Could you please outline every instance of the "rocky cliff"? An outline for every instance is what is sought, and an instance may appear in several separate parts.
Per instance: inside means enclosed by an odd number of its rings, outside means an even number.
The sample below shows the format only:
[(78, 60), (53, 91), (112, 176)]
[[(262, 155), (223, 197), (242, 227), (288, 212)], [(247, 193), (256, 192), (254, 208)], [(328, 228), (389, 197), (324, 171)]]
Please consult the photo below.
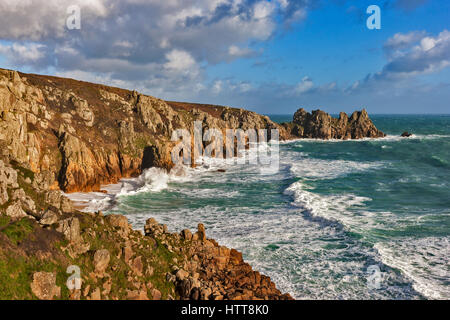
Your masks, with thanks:
[(301, 107), (294, 115), (292, 122), (283, 124), (286, 130), (295, 137), (302, 138), (333, 139), (341, 139), (345, 140), (350, 139), (375, 138), (385, 137), (385, 134), (377, 129), (369, 117), (365, 109), (361, 111), (355, 111), (349, 118), (346, 113), (341, 112), (338, 118), (334, 118), (324, 111), (316, 110), (309, 113)]
[(186, 129), (193, 133), (194, 121), (201, 121), (204, 129), (213, 128), (228, 129), (243, 128), (265, 129), (278, 128), (283, 139), (288, 137), (286, 130), (266, 117), (246, 110), (215, 106), (169, 102), (136, 92), (68, 79), (46, 76), (19, 73), (15, 71), (0, 69), (0, 143), (3, 154), (34, 172), (45, 186), (70, 192), (99, 190), (101, 184), (114, 183), (123, 177), (138, 176), (145, 168), (153, 166), (172, 168), (170, 151), (174, 144), (171, 140), (172, 130), (177, 129)]

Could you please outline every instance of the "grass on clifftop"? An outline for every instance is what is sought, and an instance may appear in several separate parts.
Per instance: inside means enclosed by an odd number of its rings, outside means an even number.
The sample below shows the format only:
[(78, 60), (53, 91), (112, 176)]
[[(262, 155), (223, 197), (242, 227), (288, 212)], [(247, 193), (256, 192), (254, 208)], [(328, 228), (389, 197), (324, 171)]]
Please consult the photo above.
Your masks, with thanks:
[(18, 221), (11, 223), (9, 217), (1, 216), (0, 219), (0, 229), (2, 233), (6, 235), (11, 242), (16, 245), (23, 240), (33, 231), (33, 227), (30, 220), (28, 218), (24, 218)]
[(56, 283), (61, 289), (61, 299), (68, 299), (69, 295), (69, 292), (65, 284), (68, 275), (65, 272), (65, 270), (62, 265), (47, 261), (40, 260), (36, 258), (30, 257), (26, 258), (21, 256), (11, 255), (0, 255), (0, 300), (25, 300), (38, 299), (31, 293), (31, 284), (33, 280), (33, 275), (35, 271), (56, 272), (57, 276)]

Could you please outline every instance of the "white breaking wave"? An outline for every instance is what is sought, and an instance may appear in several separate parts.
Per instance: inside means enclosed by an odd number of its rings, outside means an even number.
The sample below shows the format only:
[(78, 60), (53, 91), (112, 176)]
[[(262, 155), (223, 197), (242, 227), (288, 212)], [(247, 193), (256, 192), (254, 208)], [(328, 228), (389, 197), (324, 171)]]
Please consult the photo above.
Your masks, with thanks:
[(432, 140), (444, 138), (450, 138), (450, 135), (429, 134), (427, 135), (417, 134), (413, 134), (409, 137), (403, 137), (400, 135), (386, 135), (385, 137), (375, 138), (347, 139), (349, 140), (335, 139), (328, 139), (328, 140), (313, 138), (301, 138), (284, 141), (281, 141), (280, 144), (293, 144), (301, 142), (329, 143), (354, 143), (371, 141), (376, 142), (392, 142), (412, 140)]
[(182, 182), (191, 180), (195, 176), (194, 169), (186, 167), (175, 167), (169, 174), (166, 170), (158, 168), (150, 168), (145, 170), (139, 177), (130, 179), (123, 179), (117, 184), (102, 186), (102, 189), (107, 191), (107, 193), (100, 193), (96, 192), (86, 193), (81, 192), (77, 193), (66, 194), (75, 204), (76, 206), (81, 207), (81, 211), (88, 212), (93, 212), (110, 209), (117, 201), (117, 199), (123, 196), (128, 196), (146, 192), (160, 192), (168, 188), (168, 184), (171, 182)]
[[(371, 201), (372, 199), (366, 197), (362, 197), (351, 194), (335, 195), (321, 195), (308, 191), (306, 186), (300, 181), (294, 183), (286, 189), (284, 193), (292, 196), (294, 200), (292, 204), (309, 212), (313, 216), (323, 218), (330, 221), (335, 221), (340, 223), (345, 226), (354, 226), (358, 219), (365, 230), (367, 224), (367, 220), (363, 213), (358, 211), (359, 216), (355, 216), (355, 212), (348, 211), (349, 209), (359, 207), (360, 209), (364, 208), (365, 202)], [(367, 214), (371, 214), (368, 211)]]
[(400, 270), (409, 278), (413, 281), (413, 288), (425, 296), (431, 299), (450, 299), (450, 268), (449, 264), (450, 250), (450, 237), (429, 237), (418, 239), (410, 238), (400, 241), (374, 244), (379, 253), (383, 263), (392, 267)]
[[(420, 239), (411, 238), (395, 241), (377, 242), (374, 246), (380, 257), (381, 262), (390, 267), (401, 270), (406, 277), (411, 280), (414, 290), (431, 299), (450, 299), (450, 269), (449, 265), (450, 249), (450, 239), (446, 237), (429, 237)], [(349, 194), (339, 195), (319, 195), (309, 191), (307, 186), (299, 180), (285, 190), (285, 194), (292, 196), (294, 200), (292, 204), (306, 210), (311, 216), (318, 217), (337, 222), (347, 230), (363, 235), (369, 241), (376, 238), (371, 238), (371, 231), (379, 228), (384, 230), (395, 229), (413, 225), (415, 221), (418, 225), (421, 217), (405, 217), (401, 218), (389, 212), (371, 212), (364, 210), (364, 203), (372, 199)]]
[(291, 165), (290, 171), (295, 176), (307, 179), (332, 179), (350, 174), (350, 173), (366, 171), (372, 169), (378, 169), (388, 165), (384, 162), (360, 162), (341, 160), (327, 160), (308, 158), (303, 158), (294, 161)]

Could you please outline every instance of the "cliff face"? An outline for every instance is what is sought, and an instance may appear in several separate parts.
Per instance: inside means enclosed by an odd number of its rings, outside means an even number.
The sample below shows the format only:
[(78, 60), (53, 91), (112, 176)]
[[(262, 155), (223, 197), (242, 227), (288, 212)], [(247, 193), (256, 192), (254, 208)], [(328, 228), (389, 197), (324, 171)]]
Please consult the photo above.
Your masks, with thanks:
[(38, 180), (54, 189), (61, 189), (67, 192), (99, 190), (101, 184), (114, 183), (123, 177), (138, 176), (146, 167), (155, 166), (169, 169), (173, 166), (170, 153), (174, 143), (170, 141), (173, 129), (186, 129), (192, 133), (194, 128), (194, 121), (201, 121), (204, 129), (216, 128), (220, 130), (241, 128), (245, 129), (279, 129), (281, 138), (285, 139), (289, 136), (282, 127), (274, 123), (269, 118), (246, 110), (215, 106), (168, 102), (136, 92), (73, 80), (47, 76), (24, 74), (14, 71), (0, 69), (0, 144), (4, 156), (8, 157), (29, 169), (39, 176)]
[(345, 113), (341, 112), (338, 118), (334, 118), (324, 111), (316, 110), (311, 113), (309, 113), (302, 108), (295, 113), (291, 123), (284, 124), (285, 128), (294, 136), (300, 138), (336, 139), (341, 139), (345, 140), (350, 139), (373, 138), (385, 137), (384, 133), (378, 130), (370, 119), (365, 109), (359, 112), (355, 111), (350, 117)]

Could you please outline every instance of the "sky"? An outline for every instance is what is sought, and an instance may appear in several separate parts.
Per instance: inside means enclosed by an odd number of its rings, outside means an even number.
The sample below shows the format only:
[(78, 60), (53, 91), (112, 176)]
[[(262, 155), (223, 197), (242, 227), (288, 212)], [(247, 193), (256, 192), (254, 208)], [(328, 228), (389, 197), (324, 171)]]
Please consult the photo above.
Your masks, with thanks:
[[(331, 113), (348, 112), (365, 108), (371, 113), (421, 113), (450, 114), (450, 1), (442, 0), (175, 0), (0, 0), (0, 67), (33, 73), (54, 75), (110, 85), (139, 91), (162, 99), (224, 105), (249, 109), (263, 114), (291, 114), (301, 107), (311, 110), (319, 108)], [(366, 21), (372, 15), (366, 11), (371, 4), (380, 7), (380, 29), (368, 29)]]

